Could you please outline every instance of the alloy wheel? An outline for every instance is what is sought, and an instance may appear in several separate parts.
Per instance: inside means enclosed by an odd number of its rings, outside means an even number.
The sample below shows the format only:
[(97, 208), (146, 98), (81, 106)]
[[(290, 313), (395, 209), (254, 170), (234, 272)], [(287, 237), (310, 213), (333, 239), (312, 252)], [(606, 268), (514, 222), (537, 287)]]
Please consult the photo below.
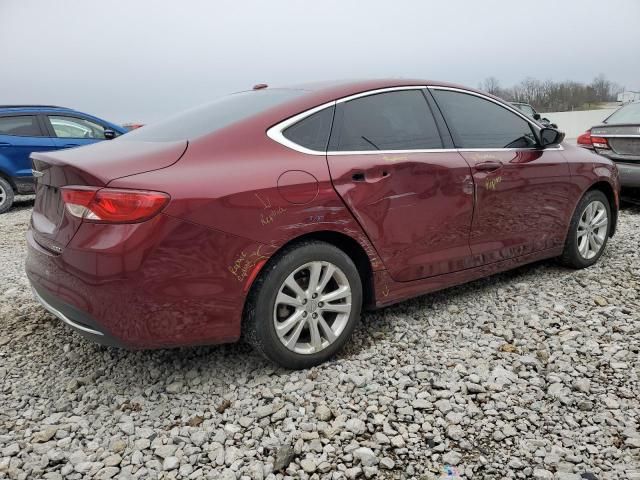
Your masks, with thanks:
[(6, 192), (2, 185), (0, 185), (0, 206), (2, 206), (5, 202), (7, 197), (7, 193)]
[(580, 255), (585, 259), (593, 259), (601, 250), (605, 242), (608, 231), (608, 217), (607, 210), (604, 204), (600, 200), (595, 200), (586, 206), (579, 220), (577, 231), (577, 244)]
[(313, 261), (300, 266), (286, 278), (278, 291), (273, 309), (273, 321), (278, 338), (286, 348), (300, 354), (313, 354), (325, 349), (339, 338), (348, 323), (352, 307), (352, 296), (351, 287), (345, 273), (337, 266), (327, 261)]

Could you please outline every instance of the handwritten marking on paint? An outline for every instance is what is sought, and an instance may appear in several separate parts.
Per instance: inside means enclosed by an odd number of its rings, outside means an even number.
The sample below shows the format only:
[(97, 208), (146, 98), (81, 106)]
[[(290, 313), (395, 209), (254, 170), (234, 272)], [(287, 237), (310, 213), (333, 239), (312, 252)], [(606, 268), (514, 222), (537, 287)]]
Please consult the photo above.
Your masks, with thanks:
[(496, 190), (496, 189), (498, 185), (502, 180), (502, 176), (497, 176), (499, 177), (491, 178), (487, 178), (485, 181), (485, 188), (488, 190)]
[(241, 251), (239, 255), (228, 269), (231, 273), (238, 281), (242, 281), (247, 278), (252, 268), (261, 261), (269, 258), (269, 249), (274, 249), (275, 251), (276, 246), (272, 244), (268, 245), (260, 245), (253, 251), (247, 254), (245, 251)]
[(263, 206), (264, 210), (268, 210), (268, 213), (260, 213), (260, 222), (262, 226), (268, 225), (274, 222), (275, 219), (285, 213), (287, 209), (283, 207), (277, 207), (273, 208), (269, 197), (263, 198), (260, 194), (256, 193), (254, 195), (256, 196)]
[(285, 213), (287, 209), (282, 207), (278, 207), (270, 210), (266, 215), (263, 213), (260, 214), (260, 220), (262, 225), (268, 225), (273, 223), (274, 219), (281, 215)]

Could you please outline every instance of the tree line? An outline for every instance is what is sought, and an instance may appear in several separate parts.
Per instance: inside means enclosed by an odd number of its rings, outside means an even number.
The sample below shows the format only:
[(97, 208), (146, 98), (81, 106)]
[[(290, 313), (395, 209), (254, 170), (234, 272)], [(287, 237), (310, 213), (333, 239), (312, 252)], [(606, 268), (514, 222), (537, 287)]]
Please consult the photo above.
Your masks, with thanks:
[(572, 81), (555, 82), (550, 80), (542, 81), (529, 77), (512, 87), (506, 88), (501, 87), (499, 81), (494, 77), (487, 77), (480, 85), (480, 89), (511, 102), (517, 102), (530, 103), (538, 112), (550, 112), (593, 109), (598, 103), (616, 101), (617, 94), (624, 89), (608, 79), (601, 73), (589, 84)]

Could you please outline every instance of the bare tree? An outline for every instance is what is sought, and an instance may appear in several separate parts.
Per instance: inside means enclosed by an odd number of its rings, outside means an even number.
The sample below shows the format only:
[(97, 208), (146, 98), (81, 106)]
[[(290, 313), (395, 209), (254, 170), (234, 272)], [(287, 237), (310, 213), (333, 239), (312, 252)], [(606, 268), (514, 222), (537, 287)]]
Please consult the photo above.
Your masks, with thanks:
[(551, 80), (542, 81), (529, 77), (525, 79), (518, 84), (510, 88), (501, 88), (498, 80), (494, 77), (490, 77), (481, 82), (480, 88), (490, 93), (503, 98), (508, 101), (529, 103), (539, 111), (543, 112), (577, 110), (593, 108), (598, 103), (610, 101), (615, 101), (617, 93), (622, 90), (620, 86), (608, 80), (604, 75), (600, 74), (588, 85), (571, 81), (555, 82)]

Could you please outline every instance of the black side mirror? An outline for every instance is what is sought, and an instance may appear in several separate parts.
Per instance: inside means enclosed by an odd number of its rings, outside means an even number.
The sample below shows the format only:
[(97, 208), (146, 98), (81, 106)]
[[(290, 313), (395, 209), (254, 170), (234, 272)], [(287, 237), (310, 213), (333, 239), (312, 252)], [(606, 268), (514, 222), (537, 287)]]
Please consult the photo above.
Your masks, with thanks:
[(111, 129), (105, 129), (104, 131), (104, 135), (105, 139), (110, 140), (116, 137), (117, 136), (115, 131)]
[(533, 116), (534, 120), (540, 120), (541, 117), (539, 113), (535, 112)]
[(550, 126), (551, 128), (558, 129), (558, 128), (557, 124), (553, 123), (551, 123)]
[(553, 128), (545, 128), (540, 129), (540, 142), (542, 147), (545, 148), (550, 146), (554, 146), (560, 144), (564, 140), (565, 136), (564, 132), (561, 132)]

